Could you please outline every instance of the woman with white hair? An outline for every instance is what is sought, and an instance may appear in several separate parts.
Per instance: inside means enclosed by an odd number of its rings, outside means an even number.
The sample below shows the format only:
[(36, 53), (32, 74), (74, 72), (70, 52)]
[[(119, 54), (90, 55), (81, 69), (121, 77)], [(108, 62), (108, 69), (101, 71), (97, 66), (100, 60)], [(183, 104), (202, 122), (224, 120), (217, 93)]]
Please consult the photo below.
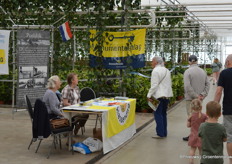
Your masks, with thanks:
[(56, 92), (60, 87), (61, 83), (60, 79), (57, 75), (53, 75), (55, 76), (51, 76), (48, 80), (47, 87), (48, 88), (43, 97), (43, 103), (44, 101), (47, 108), (50, 120), (51, 119), (59, 117), (63, 117), (63, 115), (60, 109), (59, 110), (60, 102), (56, 94)]

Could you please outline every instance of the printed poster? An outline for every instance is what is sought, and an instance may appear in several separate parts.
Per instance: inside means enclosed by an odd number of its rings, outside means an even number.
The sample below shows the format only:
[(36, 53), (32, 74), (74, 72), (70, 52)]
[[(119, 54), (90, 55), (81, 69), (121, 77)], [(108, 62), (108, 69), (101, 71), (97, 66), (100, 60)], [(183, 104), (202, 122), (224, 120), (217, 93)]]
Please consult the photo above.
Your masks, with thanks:
[(91, 67), (95, 67), (101, 65), (105, 68), (110, 69), (124, 69), (131, 66), (131, 67), (136, 68), (141, 68), (145, 66), (145, 43), (146, 29), (142, 29), (138, 30), (129, 31), (121, 32), (104, 32), (103, 35), (105, 39), (105, 42), (103, 43), (102, 50), (102, 56), (98, 56), (96, 53), (96, 49), (98, 37), (96, 30), (90, 30), (90, 65)]
[(37, 98), (41, 98), (44, 94), (46, 90), (46, 86), (48, 75), (48, 63), (49, 59), (50, 41), (50, 32), (41, 30), (18, 30), (17, 35), (17, 46), (18, 78), (18, 82), (16, 102), (17, 107), (24, 107), (25, 105), (24, 95), (28, 95), (33, 105)]
[(6, 30), (5, 30), (0, 30), (0, 75), (3, 74), (1, 75), (5, 74), (9, 74), (8, 58), (9, 41), (10, 31)]

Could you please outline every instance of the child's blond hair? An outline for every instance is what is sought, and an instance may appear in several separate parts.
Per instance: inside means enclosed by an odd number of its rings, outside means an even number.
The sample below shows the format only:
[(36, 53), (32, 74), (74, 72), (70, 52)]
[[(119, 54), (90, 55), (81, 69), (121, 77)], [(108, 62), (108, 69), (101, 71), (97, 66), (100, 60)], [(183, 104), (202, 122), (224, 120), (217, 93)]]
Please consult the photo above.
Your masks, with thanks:
[(191, 109), (194, 111), (199, 112), (199, 119), (201, 116), (201, 112), (200, 112), (202, 109), (202, 102), (198, 99), (193, 99), (190, 105), (191, 105)]

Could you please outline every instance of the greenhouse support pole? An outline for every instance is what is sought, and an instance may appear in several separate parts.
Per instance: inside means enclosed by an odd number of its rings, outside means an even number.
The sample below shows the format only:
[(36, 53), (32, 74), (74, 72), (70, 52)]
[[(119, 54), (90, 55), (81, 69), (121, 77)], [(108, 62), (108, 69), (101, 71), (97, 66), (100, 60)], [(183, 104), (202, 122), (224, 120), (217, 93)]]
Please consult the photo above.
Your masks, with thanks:
[(16, 47), (15, 40), (15, 31), (14, 29), (12, 35), (13, 41), (13, 45), (12, 43), (13, 50), (13, 54), (12, 52), (13, 58), (13, 64), (12, 62), (13, 66), (13, 80), (12, 84), (13, 82), (12, 93), (12, 108), (16, 107), (15, 106), (15, 84), (16, 70), (15, 72), (16, 68), (15, 70), (16, 66), (15, 56), (16, 54), (16, 50), (15, 45)]
[(52, 32), (51, 36), (52, 34), (51, 39), (52, 39), (51, 42), (52, 40), (51, 49), (51, 57), (50, 70), (50, 75), (52, 75), (53, 71), (53, 58), (54, 50), (53, 52), (54, 48), (54, 27), (52, 27)]
[(73, 38), (73, 46), (74, 50), (73, 57), (72, 68), (74, 71), (75, 66), (76, 56), (76, 34), (75, 36), (76, 29), (74, 29)]
[[(124, 10), (125, 15), (122, 16), (121, 21), (121, 25), (123, 28), (123, 25), (127, 25), (128, 22), (128, 18), (127, 7), (126, 0), (123, 0), (122, 2), (122, 6)], [(126, 89), (123, 84), (125, 81), (125, 70), (120, 69), (121, 83), (120, 85), (122, 89), (122, 96), (126, 97)], [(128, 26), (126, 26), (126, 29), (125, 30), (128, 31)], [(122, 30), (123, 32), (123, 29), (121, 29)]]
[[(204, 69), (206, 69), (206, 51), (204, 51)], [(208, 45), (206, 45), (207, 44), (207, 40), (205, 39), (205, 45), (206, 47), (208, 52)]]
[(195, 29), (193, 29), (193, 30), (190, 34), (192, 38), (192, 47), (193, 55), (196, 55), (195, 50), (195, 41), (194, 34), (195, 30), (194, 32)]
[[(15, 106), (15, 84), (14, 86), (15, 82), (15, 74), (16, 76), (15, 69), (15, 63), (16, 65), (15, 58), (15, 32), (13, 29), (12, 39), (13, 37), (13, 42), (12, 47), (13, 51), (12, 56), (13, 54), (13, 64), (12, 62), (13, 66), (13, 70), (12, 75), (13, 73), (12, 79), (13, 77), (12, 82), (13, 83), (12, 90), (12, 108), (16, 107)], [(6, 11), (4, 10), (2, 6), (0, 6), (0, 8), (6, 16), (7, 15), (8, 15)], [(9, 20), (13, 23), (13, 26), (16, 25), (15, 23), (10, 16), (8, 16)], [(14, 113), (14, 110), (13, 111)]]

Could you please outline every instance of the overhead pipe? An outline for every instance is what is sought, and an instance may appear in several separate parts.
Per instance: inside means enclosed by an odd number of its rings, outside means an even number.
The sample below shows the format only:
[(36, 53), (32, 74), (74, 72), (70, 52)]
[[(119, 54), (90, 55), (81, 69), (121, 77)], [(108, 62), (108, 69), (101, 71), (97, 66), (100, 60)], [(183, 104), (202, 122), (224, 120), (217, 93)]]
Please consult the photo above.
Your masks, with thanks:
[[(200, 15), (198, 16), (191, 15), (187, 16), (187, 17), (195, 17), (193, 18), (198, 17), (232, 17), (232, 15)], [(156, 18), (160, 18), (164, 17), (169, 18), (177, 18), (186, 17), (186, 16), (156, 16)]]
[(232, 5), (232, 3), (204, 3), (200, 4), (202, 3), (189, 4), (185, 3), (180, 3), (179, 1), (179, 4), (171, 4), (161, 5), (163, 4), (157, 5), (141, 5), (141, 7), (160, 7), (165, 6), (163, 7), (169, 6), (173, 6), (182, 7), (185, 6), (183, 7), (190, 6), (213, 6), (224, 5), (229, 6), (227, 5)]
[[(160, 5), (162, 4), (158, 5), (143, 5), (140, 7), (160, 7), (164, 6), (162, 7), (172, 6), (177, 7), (175, 6), (182, 8), (180, 7), (185, 7), (186, 12), (187, 13), (186, 17), (191, 17), (196, 21), (200, 23), (205, 29), (204, 30), (209, 32), (212, 33), (213, 33), (201, 20), (190, 11), (186, 8), (186, 6), (185, 6), (178, 1), (177, 0), (175, 1), (179, 3), (177, 4), (175, 4), (171, 1), (169, 1), (173, 3), (171, 4), (169, 4), (164, 1), (163, 0), (161, 1), (165, 3), (165, 5)], [(209, 4), (204, 4), (207, 5)], [(191, 14), (192, 16), (189, 15)], [(218, 5), (217, 3), (216, 5)]]
[[(191, 12), (231, 12), (232, 10), (191, 10)], [(186, 11), (185, 10), (173, 11), (168, 11), (163, 10), (159, 11), (154, 11), (157, 13), (185, 13)]]
[[(128, 13), (150, 13), (151, 23), (148, 25), (131, 25), (130, 28), (150, 28), (155, 26), (156, 24), (156, 16), (154, 12), (154, 10), (128, 10)], [(63, 17), (62, 17), (51, 25), (13, 25), (13, 28), (17, 29), (22, 28), (37, 28), (50, 29), (55, 27), (53, 25), (57, 23), (65, 17), (64, 15)], [(104, 26), (107, 28), (126, 28), (126, 26), (117, 25), (115, 26)], [(87, 26), (72, 26), (72, 28), (77, 29), (84, 29), (89, 27)], [(107, 11), (107, 13), (121, 13), (126, 12), (123, 10), (119, 10), (115, 11)], [(78, 15), (87, 14), (90, 12), (86, 11), (79, 11), (75, 13)], [(91, 28), (96, 28), (96, 26), (92, 26)], [(97, 13), (99, 12), (93, 11), (93, 13)]]
[(31, 29), (29, 28), (34, 29), (38, 28), (39, 30), (39, 28), (46, 29), (52, 29), (55, 27), (51, 25), (13, 25), (12, 28), (13, 29), (27, 28)]
[[(154, 10), (128, 10), (129, 13), (137, 13), (146, 12), (152, 14), (150, 15), (151, 17), (151, 23), (148, 25), (130, 25), (130, 28), (150, 28), (155, 26), (156, 24), (156, 16), (154, 12)], [(125, 24), (124, 26), (118, 25), (114, 25), (116, 26), (105, 26), (105, 28), (128, 28)], [(88, 27), (89, 28), (89, 26), (74, 26), (71, 28), (78, 29), (84, 29)], [(126, 11), (123, 10), (119, 10), (115, 11), (110, 11), (110, 12), (108, 11), (107, 13), (121, 13)], [(79, 12), (76, 14), (87, 14), (87, 12)], [(97, 27), (98, 26), (94, 26), (90, 27), (90, 28), (94, 28), (93, 29)], [(99, 12), (95, 12), (93, 13), (97, 13)]]

